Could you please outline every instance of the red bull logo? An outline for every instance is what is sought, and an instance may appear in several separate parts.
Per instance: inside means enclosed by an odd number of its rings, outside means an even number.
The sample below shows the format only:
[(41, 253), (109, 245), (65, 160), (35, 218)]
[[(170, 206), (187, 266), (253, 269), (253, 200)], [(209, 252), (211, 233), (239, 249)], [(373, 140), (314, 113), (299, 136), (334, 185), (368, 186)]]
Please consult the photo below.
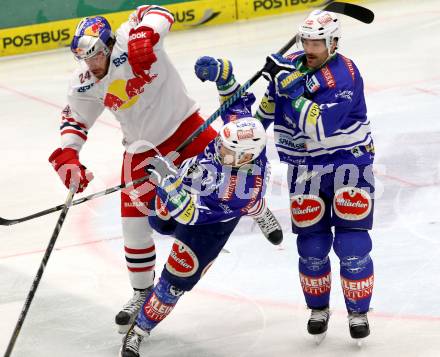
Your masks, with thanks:
[(140, 94), (144, 92), (144, 86), (151, 83), (158, 75), (148, 75), (147, 80), (140, 78), (136, 77), (131, 79), (127, 81), (119, 79), (112, 82), (109, 86), (104, 101), (104, 105), (108, 108), (113, 111), (124, 110), (129, 108), (137, 102)]
[(99, 37), (100, 30), (105, 27), (105, 24), (100, 21), (94, 23), (84, 30), (84, 35), (95, 37)]

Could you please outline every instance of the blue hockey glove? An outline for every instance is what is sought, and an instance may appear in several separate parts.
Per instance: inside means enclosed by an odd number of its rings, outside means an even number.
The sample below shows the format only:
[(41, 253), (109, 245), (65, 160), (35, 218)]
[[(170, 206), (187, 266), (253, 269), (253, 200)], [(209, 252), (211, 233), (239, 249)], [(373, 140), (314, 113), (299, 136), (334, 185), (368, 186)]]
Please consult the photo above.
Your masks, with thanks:
[(279, 72), (275, 77), (274, 80), (275, 89), (278, 96), (283, 96), (289, 98), (293, 100), (299, 97), (304, 94), (305, 88), (305, 76), (296, 70), (292, 72), (284, 71)]
[(204, 56), (199, 58), (196, 62), (194, 67), (196, 76), (203, 82), (207, 80), (210, 81), (215, 82), (219, 85), (224, 85), (230, 81), (233, 75), (232, 73), (233, 69), (232, 64), (229, 60), (223, 59), (216, 59), (212, 57)]

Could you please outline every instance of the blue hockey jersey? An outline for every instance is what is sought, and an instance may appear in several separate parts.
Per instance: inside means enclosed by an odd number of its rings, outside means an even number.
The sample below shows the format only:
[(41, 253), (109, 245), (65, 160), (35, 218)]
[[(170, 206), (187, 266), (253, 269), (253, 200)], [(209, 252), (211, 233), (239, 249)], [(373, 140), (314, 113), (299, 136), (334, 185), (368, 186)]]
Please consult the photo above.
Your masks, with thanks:
[[(172, 217), (179, 223), (192, 225), (224, 222), (248, 214), (258, 212), (264, 204), (262, 200), (269, 177), (268, 163), (265, 150), (254, 161), (239, 168), (235, 168), (221, 164), (216, 156), (214, 140), (205, 148), (204, 152), (193, 158), (185, 160), (180, 167), (176, 187), (181, 185), (180, 191), (171, 195), (165, 189), (158, 187), (157, 193)], [(231, 120), (238, 120), (242, 117), (251, 117), (251, 106), (256, 98), (251, 94), (246, 94), (221, 116), (225, 124)]]
[[(374, 149), (364, 96), (363, 80), (358, 69), (352, 61), (340, 54), (335, 54), (321, 69), (306, 73), (305, 94), (301, 97), (293, 101), (285, 97), (277, 96), (275, 92), (274, 84), (270, 83), (257, 112), (257, 118), (274, 121), (274, 133), (277, 150), (281, 161), (295, 165), (302, 164), (325, 164), (329, 163), (338, 164), (350, 163), (357, 164), (371, 164), (374, 157)], [(300, 70), (305, 67), (302, 62), (304, 56), (304, 51), (292, 54), (287, 58)]]

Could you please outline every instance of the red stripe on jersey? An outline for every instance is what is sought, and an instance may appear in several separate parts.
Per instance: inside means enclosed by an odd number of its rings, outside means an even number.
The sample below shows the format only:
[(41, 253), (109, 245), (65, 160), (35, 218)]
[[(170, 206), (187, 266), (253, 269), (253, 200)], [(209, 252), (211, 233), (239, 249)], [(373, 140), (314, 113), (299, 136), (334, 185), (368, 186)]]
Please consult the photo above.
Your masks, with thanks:
[(346, 57), (342, 55), (341, 56), (348, 70), (349, 71), (353, 81), (355, 80), (355, 73), (352, 61)]
[(132, 272), (141, 272), (150, 271), (154, 269), (154, 264), (153, 266), (141, 268), (134, 268), (127, 266), (128, 270)]
[(144, 249), (136, 249), (125, 247), (125, 252), (131, 254), (145, 254), (150, 253), (155, 251), (155, 247), (153, 244), (151, 247)]
[(142, 20), (143, 16), (145, 11), (149, 9), (152, 6), (150, 5), (145, 5), (147, 6), (142, 6), (138, 8), (137, 13), (136, 15), (139, 22)]
[(87, 136), (80, 132), (72, 129), (66, 129), (61, 132), (61, 135), (72, 134), (74, 134), (80, 137), (85, 141), (87, 140)]
[(151, 11), (146, 14), (150, 15), (148, 14), (153, 14), (160, 15), (164, 17), (165, 17), (169, 22), (171, 26), (174, 22), (173, 18), (167, 14), (163, 12), (155, 11)]
[(82, 128), (87, 129), (87, 127), (83, 124), (74, 120), (75, 119), (68, 117), (64, 117), (63, 115), (62, 119), (75, 124), (81, 127)]

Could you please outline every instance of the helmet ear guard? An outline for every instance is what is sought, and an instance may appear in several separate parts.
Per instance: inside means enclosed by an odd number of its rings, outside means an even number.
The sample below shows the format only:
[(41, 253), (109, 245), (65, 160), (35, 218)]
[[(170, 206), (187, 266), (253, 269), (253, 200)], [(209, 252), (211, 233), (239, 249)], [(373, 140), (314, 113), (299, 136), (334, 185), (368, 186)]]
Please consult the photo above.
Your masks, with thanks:
[(83, 60), (95, 56), (99, 51), (103, 51), (107, 57), (111, 51), (109, 47), (114, 41), (115, 37), (111, 30), (111, 26), (105, 18), (101, 16), (97, 16), (93, 17), (86, 17), (81, 20), (78, 25), (71, 43), (71, 50), (78, 60)]

